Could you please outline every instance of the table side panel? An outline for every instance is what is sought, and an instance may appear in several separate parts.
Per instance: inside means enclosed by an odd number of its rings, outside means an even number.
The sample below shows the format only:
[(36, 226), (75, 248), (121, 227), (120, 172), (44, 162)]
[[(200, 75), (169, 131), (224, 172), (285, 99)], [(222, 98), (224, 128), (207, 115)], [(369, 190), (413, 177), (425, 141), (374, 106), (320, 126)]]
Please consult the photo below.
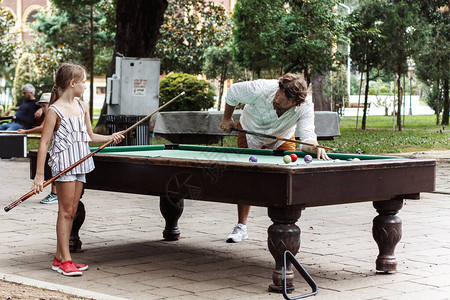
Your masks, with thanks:
[(312, 172), (308, 174), (294, 174), (292, 188), (292, 205), (316, 206), (369, 201), (387, 200), (397, 196), (403, 196), (407, 199), (408, 195), (434, 191), (435, 187), (435, 162), (412, 162), (394, 164), (366, 165), (364, 169), (359, 165), (355, 165), (355, 167), (342, 169), (330, 168), (330, 170), (323, 169), (323, 172)]
[(159, 165), (155, 159), (134, 159), (130, 157), (119, 158), (111, 156), (100, 156), (94, 156), (96, 168), (87, 175), (86, 188), (120, 192), (143, 194), (162, 196), (228, 203), (235, 203), (262, 206), (285, 206), (289, 201), (289, 175), (280, 173), (261, 173), (249, 171), (239, 171), (232, 169), (228, 169), (226, 165), (217, 164), (205, 165), (201, 168), (174, 164)]

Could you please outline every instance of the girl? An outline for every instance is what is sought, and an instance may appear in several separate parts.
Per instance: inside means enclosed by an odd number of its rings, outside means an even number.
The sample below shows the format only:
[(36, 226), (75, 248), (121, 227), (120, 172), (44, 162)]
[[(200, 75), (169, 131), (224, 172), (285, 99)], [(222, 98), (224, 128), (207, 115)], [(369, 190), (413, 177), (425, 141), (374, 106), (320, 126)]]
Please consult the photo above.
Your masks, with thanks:
[[(50, 140), (52, 141), (49, 151), (50, 158), (49, 163), (54, 176), (90, 153), (89, 148), (89, 142), (98, 143), (105, 143), (112, 139), (114, 143), (119, 143), (124, 137), (120, 131), (109, 136), (94, 134), (92, 130), (88, 108), (86, 104), (74, 97), (81, 97), (85, 89), (86, 72), (83, 66), (70, 63), (63, 63), (56, 73), (55, 83), (51, 95), (50, 105), (46, 117), (38, 153), (36, 175), (31, 189), (36, 193), (43, 191), (44, 173), (44, 165)], [(82, 275), (82, 271), (88, 269), (87, 265), (74, 263), (69, 252), (69, 238), (74, 218), (85, 180), (85, 175), (94, 169), (93, 159), (91, 157), (56, 180), (56, 185), (58, 197), (58, 215), (56, 224), (57, 242), (56, 254), (53, 262), (52, 269), (67, 276)]]

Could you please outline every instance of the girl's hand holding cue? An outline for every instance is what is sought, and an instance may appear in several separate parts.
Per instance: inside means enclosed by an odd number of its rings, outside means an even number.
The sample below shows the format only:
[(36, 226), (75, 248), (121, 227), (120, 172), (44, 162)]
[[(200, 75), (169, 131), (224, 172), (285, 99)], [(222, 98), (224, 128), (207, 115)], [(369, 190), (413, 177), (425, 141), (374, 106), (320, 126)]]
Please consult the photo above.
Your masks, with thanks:
[(35, 192), (34, 193), (34, 194), (38, 194), (43, 191), (44, 177), (44, 175), (40, 175), (36, 174), (31, 187), (31, 191)]
[(124, 129), (124, 131), (116, 132), (111, 135), (111, 139), (113, 140), (113, 144), (117, 144), (121, 142), (124, 138), (123, 132), (124, 133), (125, 131)]

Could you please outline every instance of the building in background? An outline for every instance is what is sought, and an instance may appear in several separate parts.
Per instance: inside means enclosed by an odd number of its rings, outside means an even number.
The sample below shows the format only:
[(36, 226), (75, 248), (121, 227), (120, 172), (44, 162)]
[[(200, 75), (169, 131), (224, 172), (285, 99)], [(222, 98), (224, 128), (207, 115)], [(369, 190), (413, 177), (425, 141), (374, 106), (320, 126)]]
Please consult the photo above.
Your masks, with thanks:
[(17, 34), (18, 32), (18, 40), (20, 41), (29, 39), (29, 35), (28, 33), (30, 29), (29, 25), (35, 20), (34, 15), (41, 9), (51, 4), (49, 0), (4, 0), (1, 5), (6, 11), (10, 12), (13, 17), (15, 21), (15, 25), (14, 29)]

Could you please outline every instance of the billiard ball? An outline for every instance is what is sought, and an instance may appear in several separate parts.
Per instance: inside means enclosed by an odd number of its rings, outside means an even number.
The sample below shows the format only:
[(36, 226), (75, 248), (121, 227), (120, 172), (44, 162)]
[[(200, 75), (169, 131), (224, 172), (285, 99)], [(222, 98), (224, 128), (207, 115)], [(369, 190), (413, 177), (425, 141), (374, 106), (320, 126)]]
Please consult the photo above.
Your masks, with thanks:
[(353, 161), (360, 161), (360, 159), (358, 158), (353, 158)]
[(304, 160), (306, 163), (311, 163), (313, 159), (311, 155), (305, 155)]
[(289, 155), (285, 155), (283, 158), (284, 163), (289, 164), (292, 160), (290, 156)]
[(256, 162), (259, 160), (254, 156), (250, 156), (249, 161), (250, 162)]
[(353, 159), (352, 158), (348, 158), (348, 159), (345, 160), (347, 161), (352, 161)]
[(290, 155), (292, 162), (298, 161), (297, 160), (298, 158), (296, 154), (292, 153), (294, 154), (290, 154)]

